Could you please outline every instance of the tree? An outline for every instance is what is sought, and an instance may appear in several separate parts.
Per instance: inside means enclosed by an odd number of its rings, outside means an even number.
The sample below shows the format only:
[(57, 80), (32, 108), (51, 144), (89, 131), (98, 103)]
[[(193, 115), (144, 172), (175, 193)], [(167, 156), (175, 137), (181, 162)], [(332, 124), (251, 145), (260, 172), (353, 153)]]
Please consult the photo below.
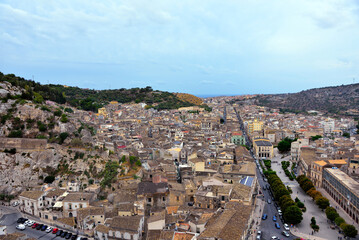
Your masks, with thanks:
[(324, 197), (320, 197), (316, 198), (316, 203), (320, 209), (321, 208), (323, 210), (327, 208), (330, 204), (328, 199)]
[(316, 225), (316, 220), (314, 216), (311, 218), (311, 225)]
[(356, 228), (352, 225), (348, 224), (342, 224), (341, 227), (343, 231), (345, 236), (353, 238), (356, 237), (357, 233), (358, 233)]
[(120, 160), (120, 163), (122, 163), (126, 162), (126, 157), (127, 156), (123, 155)]
[(314, 135), (316, 136), (311, 136), (311, 140), (314, 141), (318, 140), (319, 139), (323, 137), (320, 135)]
[(279, 198), (279, 205), (281, 206), (286, 202), (292, 200), (290, 196), (289, 195), (285, 195)]
[(34, 92), (34, 97), (33, 101), (36, 103), (40, 103), (41, 104), (44, 100), (42, 96), (38, 93)]
[(68, 121), (67, 115), (66, 114), (62, 114), (60, 121), (63, 123), (67, 123)]
[(293, 140), (287, 137), (285, 139), (281, 140), (278, 144), (278, 149), (281, 153), (288, 152), (291, 148), (291, 144), (293, 141)]
[(68, 136), (69, 134), (66, 132), (62, 132), (61, 134), (60, 132), (59, 139), (60, 137), (60, 142), (58, 143), (62, 144)]
[(334, 221), (337, 226), (339, 226), (344, 223), (345, 223), (345, 220), (341, 217), (340, 216), (336, 218), (335, 219)]
[(131, 165), (132, 165), (136, 162), (138, 158), (135, 156), (129, 156), (129, 160)]
[(315, 199), (319, 196), (321, 196), (321, 193), (314, 188), (311, 189), (306, 193), (313, 198), (314, 199)]
[(346, 132), (344, 132), (343, 135), (343, 137), (350, 138), (350, 133)]
[(329, 220), (334, 221), (338, 216), (339, 218), (339, 215), (336, 210), (332, 207), (327, 207), (325, 210), (326, 215)]
[(312, 182), (308, 179), (308, 181), (306, 181), (301, 185), (303, 186), (301, 186), (304, 191), (306, 192), (313, 188), (314, 186)]
[(44, 182), (45, 183), (50, 183), (50, 184), (55, 180), (55, 176), (50, 176), (52, 175), (45, 177)]
[(297, 206), (293, 205), (294, 206), (289, 206), (284, 212), (284, 219), (285, 219), (287, 223), (292, 224), (297, 224), (301, 222), (303, 218), (302, 216), (302, 212)]

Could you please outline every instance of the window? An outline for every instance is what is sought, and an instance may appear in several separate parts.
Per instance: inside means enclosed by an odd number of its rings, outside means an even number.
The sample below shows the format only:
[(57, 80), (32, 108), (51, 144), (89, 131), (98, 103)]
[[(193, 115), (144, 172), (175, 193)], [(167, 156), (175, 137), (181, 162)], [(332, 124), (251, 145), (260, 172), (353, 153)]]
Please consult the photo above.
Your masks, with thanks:
[(69, 205), (68, 203), (69, 209), (73, 209), (72, 208), (71, 202)]
[(179, 201), (179, 196), (176, 197), (177, 201)]
[(147, 201), (150, 202), (153, 200), (150, 198), (148, 198)]
[(80, 203), (79, 208), (83, 208), (83, 205), (81, 204)]
[(161, 198), (163, 199), (163, 201), (167, 200), (164, 198), (166, 197)]

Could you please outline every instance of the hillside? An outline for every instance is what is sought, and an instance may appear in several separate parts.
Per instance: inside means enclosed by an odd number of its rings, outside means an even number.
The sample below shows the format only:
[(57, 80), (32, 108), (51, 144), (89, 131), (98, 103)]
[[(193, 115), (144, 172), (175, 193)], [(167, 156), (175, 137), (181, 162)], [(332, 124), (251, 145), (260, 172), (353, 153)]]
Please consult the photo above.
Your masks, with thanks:
[[(28, 83), (20, 81), (15, 86), (6, 81), (1, 81), (0, 87), (0, 194), (10, 199), (22, 191), (40, 185), (53, 182), (55, 186), (64, 186), (71, 179), (81, 179), (84, 188), (93, 183), (95, 179), (99, 182), (103, 190), (110, 191), (111, 184), (116, 175), (107, 175), (114, 172), (107, 168), (119, 168), (122, 176), (132, 176), (141, 169), (136, 162), (137, 158), (132, 157), (122, 160), (122, 165), (118, 166), (119, 156), (115, 153), (99, 147), (96, 138), (96, 126), (93, 121), (91, 113), (51, 101), (45, 101), (41, 95), (28, 85), (26, 89), (20, 87), (21, 83)], [(50, 88), (43, 88), (43, 92), (55, 94), (43, 96), (57, 96), (56, 91)], [(23, 98), (23, 92), (31, 92), (34, 98), (30, 101)]]
[[(45, 100), (50, 100), (60, 104), (67, 103), (74, 107), (88, 111), (94, 111), (111, 101), (117, 101), (121, 103), (126, 103), (133, 102), (138, 103), (143, 102), (156, 109), (177, 109), (177, 108), (197, 105), (190, 99), (186, 100), (186, 98), (181, 99), (173, 93), (153, 90), (151, 87), (141, 88), (105, 90), (98, 90), (84, 89), (76, 87), (49, 84), (51, 85), (45, 85), (10, 74), (5, 75), (0, 72), (0, 82), (9, 82), (12, 86), (21, 88), (22, 89), (18, 94), (18, 98), (26, 100), (31, 100), (37, 103), (41, 103)], [(3, 95), (6, 97), (6, 93), (2, 90)]]
[(359, 110), (359, 84), (351, 84), (348, 85), (310, 89), (296, 93), (286, 94), (279, 94), (261, 95), (257, 96), (250, 101), (258, 105), (274, 108), (279, 108), (283, 111), (301, 112), (302, 111), (316, 110), (326, 112), (340, 114), (351, 114)]
[(191, 103), (195, 105), (201, 105), (203, 104), (203, 100), (200, 98), (190, 94), (184, 93), (177, 93), (175, 94), (180, 100)]

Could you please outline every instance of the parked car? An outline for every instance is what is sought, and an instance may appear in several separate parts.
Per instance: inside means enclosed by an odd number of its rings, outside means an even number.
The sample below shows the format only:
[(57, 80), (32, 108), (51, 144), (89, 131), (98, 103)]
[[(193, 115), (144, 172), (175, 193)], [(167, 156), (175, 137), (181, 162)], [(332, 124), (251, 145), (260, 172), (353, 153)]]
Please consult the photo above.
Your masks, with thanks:
[(60, 230), (58, 228), (54, 228), (52, 231), (53, 234), (55, 234)]
[(260, 231), (257, 232), (256, 240), (260, 240), (262, 235), (262, 232)]
[(72, 235), (71, 240), (76, 240), (78, 236), (79, 235)]
[(266, 186), (264, 184), (263, 189), (264, 190), (266, 190)]
[(43, 225), (41, 228), (41, 231), (45, 231), (46, 230), (48, 226), (47, 225)]
[(21, 230), (25, 230), (26, 226), (24, 224), (20, 224), (16, 226), (16, 229)]
[(63, 238), (66, 236), (67, 232), (65, 231), (63, 231), (61, 235), (62, 239)]
[(266, 220), (267, 218), (267, 214), (263, 214), (262, 219), (262, 220)]
[(280, 229), (280, 226), (278, 222), (276, 222), (275, 225), (276, 228), (279, 229)]
[(280, 210), (278, 210), (278, 214), (281, 216), (282, 215), (282, 211)]
[(24, 224), (26, 226), (31, 227), (35, 222), (31, 220), (27, 220)]
[(40, 230), (43, 226), (43, 224), (39, 224), (36, 228), (36, 230)]
[(267, 203), (270, 204), (271, 204), (271, 199), (267, 199)]
[(32, 228), (36, 228), (39, 224), (38, 223), (34, 223), (32, 226)]
[(72, 235), (72, 233), (67, 233), (65, 237), (65, 239), (70, 239)]
[(63, 230), (59, 230), (58, 232), (57, 230), (56, 236), (60, 236), (63, 232)]
[(272, 236), (271, 239), (273, 240), (277, 240), (279, 238), (275, 236)]
[(277, 220), (276, 216), (273, 216), (272, 220), (273, 218), (273, 221), (277, 221)]
[(47, 226), (46, 232), (49, 233), (53, 230), (53, 228), (49, 226), (48, 228)]
[(19, 202), (15, 201), (16, 202), (13, 202), (12, 206), (15, 207), (19, 205)]
[(17, 223), (24, 224), (28, 219), (20, 217), (17, 221)]
[(283, 231), (282, 234), (283, 235), (287, 237), (290, 237), (289, 233), (285, 231)]
[(288, 224), (285, 223), (284, 225), (284, 229), (287, 231), (289, 231), (290, 230)]

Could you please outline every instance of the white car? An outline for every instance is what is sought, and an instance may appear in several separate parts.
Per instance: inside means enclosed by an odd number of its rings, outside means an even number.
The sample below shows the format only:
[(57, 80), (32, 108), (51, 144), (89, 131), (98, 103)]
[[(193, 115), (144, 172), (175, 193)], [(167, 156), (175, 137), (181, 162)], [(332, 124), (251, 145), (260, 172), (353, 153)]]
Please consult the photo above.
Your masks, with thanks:
[(34, 223), (35, 222), (31, 220), (27, 220), (24, 224), (26, 226), (31, 227)]
[(50, 227), (47, 227), (45, 231), (48, 233), (52, 231), (53, 229), (53, 228), (49, 226)]
[(24, 224), (20, 224), (16, 226), (16, 229), (21, 230), (25, 230), (25, 228), (26, 228)]
[(273, 240), (277, 240), (279, 238), (275, 236), (272, 236), (271, 239)]
[(282, 211), (280, 210), (278, 210), (279, 217), (280, 216), (282, 215)]
[(288, 224), (284, 223), (286, 224), (283, 225), (285, 230), (288, 231), (290, 230)]

